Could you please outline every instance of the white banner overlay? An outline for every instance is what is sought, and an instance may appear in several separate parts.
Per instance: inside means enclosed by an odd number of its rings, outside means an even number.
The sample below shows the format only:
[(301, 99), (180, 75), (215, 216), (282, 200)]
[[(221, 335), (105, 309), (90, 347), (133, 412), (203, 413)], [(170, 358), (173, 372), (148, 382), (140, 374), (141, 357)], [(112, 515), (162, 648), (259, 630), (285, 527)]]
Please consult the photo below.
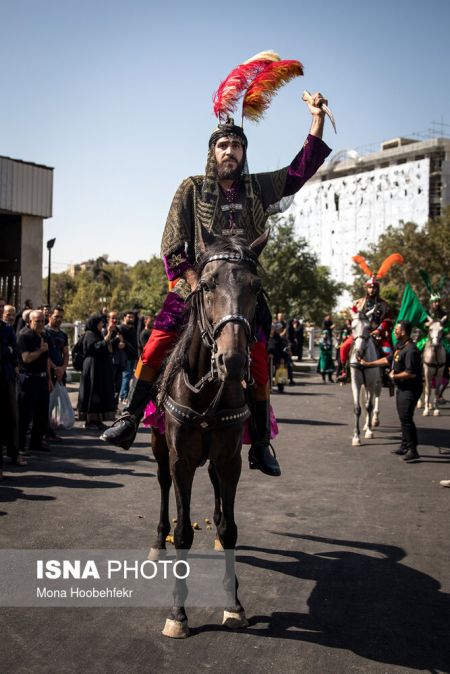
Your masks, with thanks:
[(136, 607), (168, 607), (173, 605), (173, 592), (176, 580), (185, 580), (189, 593), (185, 606), (202, 607), (224, 607), (227, 603), (223, 587), (223, 580), (225, 572), (225, 552), (193, 552), (188, 555), (183, 554), (178, 559), (173, 551), (169, 551), (157, 561), (148, 559), (148, 550), (48, 550), (28, 550), (4, 549), (0, 552), (0, 607), (52, 607), (56, 606), (75, 607), (125, 606)]

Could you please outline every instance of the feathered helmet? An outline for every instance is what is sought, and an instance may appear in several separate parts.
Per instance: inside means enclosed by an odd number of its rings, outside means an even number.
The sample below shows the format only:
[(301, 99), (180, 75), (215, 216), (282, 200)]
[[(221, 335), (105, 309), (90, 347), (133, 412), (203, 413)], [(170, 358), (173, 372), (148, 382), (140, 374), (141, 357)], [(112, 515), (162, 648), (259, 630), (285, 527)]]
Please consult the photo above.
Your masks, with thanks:
[(421, 269), (419, 273), (430, 295), (430, 302), (436, 302), (441, 300), (441, 292), (445, 285), (447, 281), (447, 277), (442, 276), (437, 284), (433, 286), (429, 275), (426, 271)]
[(398, 253), (393, 253), (384, 260), (380, 266), (377, 273), (375, 275), (363, 257), (359, 255), (353, 256), (352, 260), (359, 265), (362, 270), (369, 278), (365, 284), (366, 287), (373, 286), (379, 288), (379, 279), (385, 276), (391, 267), (395, 264), (403, 265), (404, 259), (402, 255)]
[[(213, 132), (209, 141), (209, 148), (213, 147), (220, 137), (234, 135), (239, 136), (246, 150), (247, 140), (243, 130), (243, 122), (244, 118), (257, 122), (261, 120), (269, 106), (273, 97), (281, 87), (295, 77), (303, 75), (303, 65), (297, 60), (281, 60), (280, 56), (272, 51), (265, 51), (257, 54), (233, 69), (221, 83), (213, 96), (213, 105), (214, 113), (218, 120), (218, 126)], [(242, 99), (241, 126), (235, 125), (233, 117)]]

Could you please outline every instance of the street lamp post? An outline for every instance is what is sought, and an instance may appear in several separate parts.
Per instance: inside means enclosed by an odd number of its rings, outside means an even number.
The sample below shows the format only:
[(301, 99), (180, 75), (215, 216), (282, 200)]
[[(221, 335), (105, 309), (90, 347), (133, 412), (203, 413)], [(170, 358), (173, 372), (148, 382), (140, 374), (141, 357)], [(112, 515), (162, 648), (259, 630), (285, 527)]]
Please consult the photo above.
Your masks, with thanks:
[(47, 241), (48, 257), (48, 273), (47, 296), (47, 303), (50, 308), (51, 305), (51, 263), (51, 251), (55, 243), (56, 239), (54, 238)]

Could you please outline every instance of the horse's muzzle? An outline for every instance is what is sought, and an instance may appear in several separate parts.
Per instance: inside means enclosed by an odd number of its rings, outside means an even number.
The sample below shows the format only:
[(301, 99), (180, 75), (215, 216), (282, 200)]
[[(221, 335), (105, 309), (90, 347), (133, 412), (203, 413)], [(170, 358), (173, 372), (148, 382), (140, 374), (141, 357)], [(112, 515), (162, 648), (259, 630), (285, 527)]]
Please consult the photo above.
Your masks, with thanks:
[(247, 365), (247, 355), (244, 353), (223, 351), (216, 354), (216, 363), (219, 379), (222, 381), (242, 381), (245, 377)]

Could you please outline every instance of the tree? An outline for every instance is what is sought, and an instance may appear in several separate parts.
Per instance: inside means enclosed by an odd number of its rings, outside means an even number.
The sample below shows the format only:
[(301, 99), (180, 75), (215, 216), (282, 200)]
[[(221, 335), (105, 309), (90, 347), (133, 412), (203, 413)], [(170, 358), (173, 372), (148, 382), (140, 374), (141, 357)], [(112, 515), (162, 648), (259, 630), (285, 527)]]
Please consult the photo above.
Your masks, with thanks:
[(332, 310), (340, 293), (343, 289), (343, 285), (333, 281), (328, 268), (318, 265), (318, 259), (308, 248), (307, 240), (295, 237), (295, 218), (291, 216), (274, 216), (271, 220), (271, 235), (260, 260), (264, 270), (262, 275), (264, 285), (269, 297), (269, 305), (273, 313), (282, 312), (289, 316), (301, 316), (316, 323), (321, 323), (324, 315)]
[[(401, 266), (392, 266), (386, 276), (386, 281), (382, 282), (381, 295), (392, 304), (394, 311), (398, 310), (404, 288), (408, 282), (426, 308), (429, 302), (429, 295), (420, 276), (419, 269), (427, 270), (433, 284), (437, 284), (442, 276), (448, 273), (450, 254), (450, 206), (443, 213), (439, 218), (429, 220), (421, 230), (415, 223), (408, 222), (397, 228), (389, 227), (385, 233), (381, 235), (377, 243), (370, 246), (367, 251), (361, 251), (361, 255), (366, 258), (370, 268), (376, 273), (383, 260), (389, 255), (395, 252), (399, 253), (404, 257), (405, 263)], [(355, 282), (352, 288), (356, 297), (364, 293), (364, 282), (368, 279), (355, 264)], [(448, 282), (443, 294), (448, 294), (450, 289)]]

